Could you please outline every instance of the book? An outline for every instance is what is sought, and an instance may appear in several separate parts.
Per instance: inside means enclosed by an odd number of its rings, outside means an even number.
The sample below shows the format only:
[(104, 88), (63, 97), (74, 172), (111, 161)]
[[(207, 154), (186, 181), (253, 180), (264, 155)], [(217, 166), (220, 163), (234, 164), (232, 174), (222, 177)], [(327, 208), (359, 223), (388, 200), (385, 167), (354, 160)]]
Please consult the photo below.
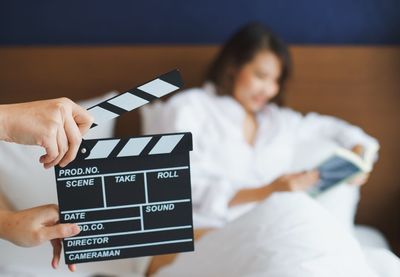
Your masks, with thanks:
[(349, 150), (342, 148), (337, 148), (333, 153), (333, 154), (326, 159), (315, 168), (319, 171), (319, 181), (308, 191), (311, 196), (316, 196), (340, 184), (342, 184), (352, 180), (357, 176), (361, 174), (369, 173), (372, 169), (377, 150), (370, 149), (361, 155), (359, 155)]

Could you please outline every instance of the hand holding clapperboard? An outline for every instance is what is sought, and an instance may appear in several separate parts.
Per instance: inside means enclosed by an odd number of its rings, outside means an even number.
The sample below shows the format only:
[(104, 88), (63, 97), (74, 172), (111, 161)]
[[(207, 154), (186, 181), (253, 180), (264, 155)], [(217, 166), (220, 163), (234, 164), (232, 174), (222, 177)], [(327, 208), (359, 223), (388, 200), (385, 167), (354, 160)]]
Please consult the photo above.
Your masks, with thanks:
[[(56, 166), (55, 171), (61, 223), (77, 223), (82, 230), (77, 236), (63, 239), (65, 260), (67, 264), (145, 256), (194, 250), (191, 193), (189, 152), (192, 148), (192, 133), (175, 133), (125, 138), (83, 140), (75, 160), (63, 168)], [(126, 112), (130, 111), (181, 88), (182, 83), (179, 71), (174, 70), (144, 84), (121, 94), (88, 109), (95, 119), (94, 127), (107, 120), (113, 119)]]

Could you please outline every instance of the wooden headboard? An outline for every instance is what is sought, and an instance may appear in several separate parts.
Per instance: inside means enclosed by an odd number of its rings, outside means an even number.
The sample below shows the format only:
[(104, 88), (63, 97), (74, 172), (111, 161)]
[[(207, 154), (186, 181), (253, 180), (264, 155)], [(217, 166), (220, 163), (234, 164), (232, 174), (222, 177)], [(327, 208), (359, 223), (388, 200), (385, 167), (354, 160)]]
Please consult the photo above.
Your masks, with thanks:
[[(389, 238), (394, 248), (400, 253), (400, 218), (398, 214), (400, 206), (400, 122), (400, 47), (331, 47), (293, 46), (291, 50), (294, 58), (294, 75), (288, 87), (287, 105), (303, 112), (314, 111), (337, 116), (360, 126), (379, 140), (381, 144), (380, 158), (368, 184), (362, 188), (362, 199), (357, 219), (359, 223), (372, 225), (383, 231)], [(89, 98), (111, 90), (123, 91), (154, 77), (173, 68), (180, 69), (187, 87), (199, 85), (206, 68), (218, 49), (217, 46), (109, 46), (105, 47), (16, 47), (0, 48), (0, 103), (9, 103), (66, 96), (74, 100)], [(138, 112), (133, 112), (121, 117), (118, 123), (117, 132), (121, 136), (138, 134), (140, 130)]]

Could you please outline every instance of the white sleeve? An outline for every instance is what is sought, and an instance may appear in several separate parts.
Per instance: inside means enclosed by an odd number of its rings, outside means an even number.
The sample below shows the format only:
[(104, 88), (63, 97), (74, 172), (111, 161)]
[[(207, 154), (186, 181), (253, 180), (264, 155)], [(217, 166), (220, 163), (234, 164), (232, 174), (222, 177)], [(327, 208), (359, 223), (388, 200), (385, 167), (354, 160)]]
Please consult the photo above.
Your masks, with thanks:
[[(214, 162), (213, 155), (209, 149), (209, 142), (208, 135), (202, 131), (204, 125), (207, 121), (206, 115), (200, 104), (195, 97), (193, 100), (188, 97), (182, 97), (176, 99), (172, 98), (163, 108), (159, 115), (163, 118), (158, 118), (163, 121), (158, 123), (157, 131), (166, 132), (191, 132), (193, 137), (193, 151), (190, 152), (193, 211), (196, 213), (207, 218), (222, 219), (227, 212), (229, 202), (235, 192), (232, 185), (222, 175), (219, 166)], [(161, 124), (163, 128), (159, 128)]]
[(367, 134), (359, 127), (352, 125), (345, 121), (332, 116), (321, 115), (317, 113), (310, 113), (305, 116), (303, 116), (299, 113), (287, 109), (287, 116), (291, 116), (291, 121), (297, 125), (295, 127), (300, 138), (319, 138), (317, 137), (333, 140), (341, 146), (345, 148), (350, 149), (359, 143), (366, 149), (366, 153), (371, 152), (376, 154), (379, 148), (379, 144), (377, 140)]

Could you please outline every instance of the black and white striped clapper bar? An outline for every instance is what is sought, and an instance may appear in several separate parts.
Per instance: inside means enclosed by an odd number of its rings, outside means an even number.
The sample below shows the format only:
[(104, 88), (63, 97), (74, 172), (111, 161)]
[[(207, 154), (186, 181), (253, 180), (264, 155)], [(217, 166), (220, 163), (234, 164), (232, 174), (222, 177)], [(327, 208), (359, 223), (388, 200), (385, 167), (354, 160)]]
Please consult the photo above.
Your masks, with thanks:
[[(60, 216), (60, 223), (77, 223), (82, 231), (77, 236), (63, 239), (65, 259), (67, 264), (79, 263), (180, 252), (194, 251), (191, 194), (189, 153), (192, 149), (192, 133), (174, 133), (125, 138), (83, 140), (76, 159), (65, 168), (55, 167)], [(179, 72), (175, 70), (163, 75), (156, 79), (88, 109), (95, 117), (95, 126), (106, 120), (115, 118), (125, 112), (130, 111), (151, 101), (179, 89), (182, 85)]]

